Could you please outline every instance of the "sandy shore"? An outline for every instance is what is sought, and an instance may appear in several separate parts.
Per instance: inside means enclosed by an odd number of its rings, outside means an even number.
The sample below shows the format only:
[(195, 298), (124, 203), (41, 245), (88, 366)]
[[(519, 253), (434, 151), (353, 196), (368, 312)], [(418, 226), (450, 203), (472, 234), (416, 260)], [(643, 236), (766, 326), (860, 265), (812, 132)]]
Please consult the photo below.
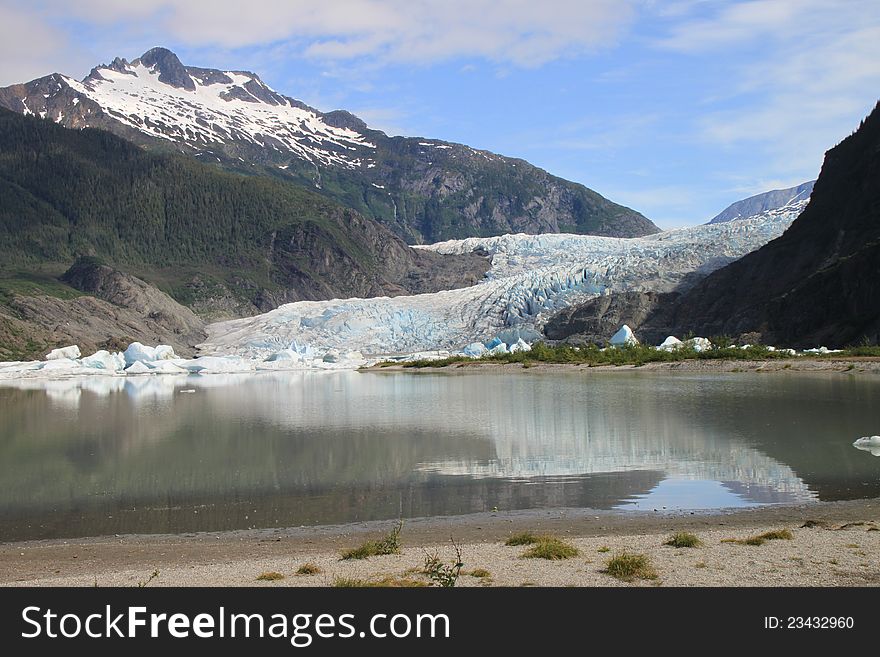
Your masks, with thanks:
[[(767, 586), (880, 586), (880, 499), (765, 508), (707, 514), (644, 512), (625, 513), (568, 509), (407, 520), (402, 531), (402, 553), (356, 561), (341, 561), (339, 552), (383, 535), (394, 523), (388, 522), (321, 527), (260, 530), (214, 534), (124, 536), (0, 544), (0, 586), (135, 586), (159, 570), (151, 586), (328, 586), (338, 578), (379, 579), (388, 577), (427, 581), (416, 571), (423, 567), (426, 551), (449, 561), (454, 555), (448, 538), (453, 537), (462, 547), (465, 572), (484, 568), (490, 576), (461, 575), (457, 586)], [(525, 530), (556, 535), (581, 551), (577, 557), (561, 561), (522, 558), (527, 547), (505, 547), (502, 542), (511, 535)], [(603, 572), (608, 558), (625, 550), (648, 555), (658, 579), (622, 583)], [(774, 540), (755, 546), (725, 542), (779, 529), (790, 529), (791, 540)], [(689, 531), (701, 538), (701, 548), (675, 548), (662, 545), (674, 531)], [(295, 575), (297, 568), (306, 563), (316, 564), (321, 572), (310, 576)], [(265, 572), (279, 572), (285, 578), (271, 582), (259, 582), (256, 577)]]

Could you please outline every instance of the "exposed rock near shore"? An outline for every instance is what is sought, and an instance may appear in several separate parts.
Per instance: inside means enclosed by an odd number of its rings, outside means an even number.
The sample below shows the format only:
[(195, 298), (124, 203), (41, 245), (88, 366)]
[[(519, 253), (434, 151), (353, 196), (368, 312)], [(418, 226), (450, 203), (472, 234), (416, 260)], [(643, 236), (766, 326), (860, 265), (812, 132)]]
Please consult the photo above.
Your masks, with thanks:
[(170, 344), (181, 357), (194, 355), (194, 346), (204, 339), (204, 322), (189, 309), (173, 300), (169, 295), (140, 279), (89, 259), (81, 259), (61, 279), (86, 295), (71, 299), (64, 299), (48, 296), (14, 296), (5, 307), (0, 306), (0, 342), (7, 352), (0, 351), (0, 358), (7, 359), (20, 356), (42, 357), (50, 348), (63, 344), (77, 344), (85, 355), (100, 349), (123, 350), (133, 341), (151, 344)]

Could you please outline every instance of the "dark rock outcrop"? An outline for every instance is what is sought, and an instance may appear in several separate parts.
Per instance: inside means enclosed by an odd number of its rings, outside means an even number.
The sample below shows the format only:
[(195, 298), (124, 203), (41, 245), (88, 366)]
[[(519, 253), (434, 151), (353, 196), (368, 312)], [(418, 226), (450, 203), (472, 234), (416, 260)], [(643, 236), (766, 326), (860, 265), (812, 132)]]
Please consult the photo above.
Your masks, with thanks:
[(159, 289), (136, 277), (100, 263), (91, 258), (80, 258), (60, 279), (76, 289), (121, 308), (128, 309), (143, 319), (143, 324), (149, 327), (154, 334), (164, 336), (167, 345), (172, 339), (176, 346), (190, 348), (202, 341), (205, 335), (203, 322), (193, 311), (177, 302)]
[[(543, 328), (545, 336), (552, 340), (565, 341), (577, 344), (590, 344), (605, 345), (609, 339), (623, 324), (627, 324), (633, 330), (640, 341), (658, 345), (664, 338), (661, 317), (669, 313), (678, 297), (678, 293), (632, 292), (624, 292), (600, 296), (578, 305), (561, 310), (549, 319)], [(645, 322), (652, 317), (656, 328), (645, 327)]]
[(880, 103), (854, 133), (827, 152), (821, 173), (815, 184), (809, 205), (780, 238), (715, 272), (680, 297), (666, 326), (670, 332), (680, 334), (690, 331), (703, 335), (759, 333), (764, 343), (790, 347), (843, 346), (880, 340)]

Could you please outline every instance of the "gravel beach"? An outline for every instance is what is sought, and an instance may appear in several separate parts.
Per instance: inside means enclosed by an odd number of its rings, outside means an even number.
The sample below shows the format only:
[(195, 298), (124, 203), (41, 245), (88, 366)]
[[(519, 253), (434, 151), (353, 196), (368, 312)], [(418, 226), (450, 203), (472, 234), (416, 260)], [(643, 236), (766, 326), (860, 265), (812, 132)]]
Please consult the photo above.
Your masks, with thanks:
[[(158, 571), (150, 586), (331, 586), (344, 578), (395, 583), (430, 582), (421, 572), (427, 554), (435, 554), (447, 564), (454, 558), (450, 537), (461, 546), (464, 568), (456, 586), (875, 586), (880, 584), (880, 500), (861, 500), (786, 507), (770, 507), (706, 514), (682, 512), (611, 512), (574, 509), (509, 513), (490, 513), (452, 518), (415, 519), (404, 522), (401, 553), (343, 562), (340, 551), (383, 536), (395, 523), (378, 522), (333, 526), (182, 535), (142, 535), (0, 544), (0, 586), (136, 586)], [(556, 561), (522, 557), (528, 546), (507, 547), (502, 544), (509, 536), (525, 531), (556, 536), (577, 548), (577, 557)], [(647, 555), (657, 578), (620, 581), (604, 572), (609, 558), (624, 552)], [(680, 531), (693, 532), (703, 544), (697, 548), (677, 548), (664, 545), (671, 534)], [(781, 529), (789, 529), (791, 539), (768, 540), (759, 546), (730, 542)], [(320, 573), (297, 576), (296, 569), (307, 563), (317, 565)], [(273, 581), (257, 580), (261, 573), (276, 572), (284, 577)]]

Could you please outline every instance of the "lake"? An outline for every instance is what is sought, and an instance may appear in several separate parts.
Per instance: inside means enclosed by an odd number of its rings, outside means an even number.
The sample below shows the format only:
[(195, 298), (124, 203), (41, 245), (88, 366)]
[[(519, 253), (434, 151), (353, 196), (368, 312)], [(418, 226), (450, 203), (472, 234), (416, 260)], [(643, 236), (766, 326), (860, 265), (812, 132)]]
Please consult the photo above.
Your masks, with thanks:
[(851, 446), (858, 437), (880, 433), (880, 377), (791, 373), (503, 372), (317, 372), (198, 376), (94, 377), (53, 381), (0, 381), (0, 541), (138, 533), (177, 533), (340, 523), (371, 520), (564, 507), (629, 510), (677, 509), (694, 510), (877, 497), (880, 493), (880, 457)]

